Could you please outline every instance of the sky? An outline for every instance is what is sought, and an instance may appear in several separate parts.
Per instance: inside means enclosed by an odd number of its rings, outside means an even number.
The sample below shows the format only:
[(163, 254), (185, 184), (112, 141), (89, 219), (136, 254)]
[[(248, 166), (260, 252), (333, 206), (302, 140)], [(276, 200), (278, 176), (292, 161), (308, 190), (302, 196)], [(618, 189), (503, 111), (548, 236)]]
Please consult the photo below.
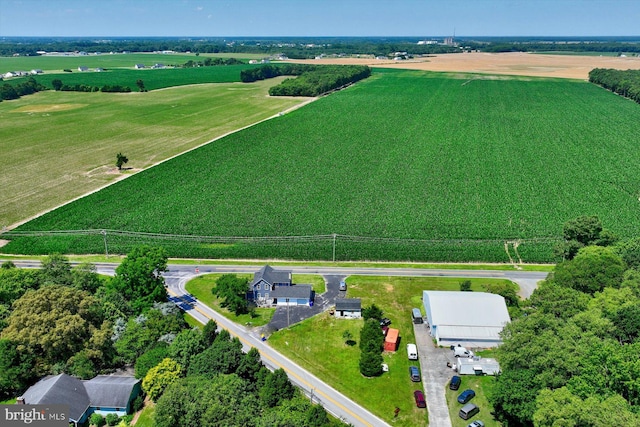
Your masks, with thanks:
[(275, 36), (407, 36), (413, 37), (448, 36), (513, 36), (640, 36), (640, 0), (0, 0), (0, 37), (16, 36), (51, 37), (181, 36), (210, 37)]

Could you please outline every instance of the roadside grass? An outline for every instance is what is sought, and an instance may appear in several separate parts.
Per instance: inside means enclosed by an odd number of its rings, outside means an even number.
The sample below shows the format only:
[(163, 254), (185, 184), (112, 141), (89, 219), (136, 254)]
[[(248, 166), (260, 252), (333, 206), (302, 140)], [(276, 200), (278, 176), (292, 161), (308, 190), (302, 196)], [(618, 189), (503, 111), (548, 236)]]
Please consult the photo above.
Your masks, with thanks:
[(314, 292), (318, 295), (324, 293), (326, 290), (326, 284), (323, 277), (321, 275), (305, 274), (292, 274), (292, 282), (295, 284), (311, 284)]
[(5, 401), (0, 401), (0, 404), (15, 404), (16, 402), (16, 398), (11, 398), (13, 399), (3, 400)]
[[(486, 427), (500, 427), (502, 424), (493, 419), (492, 413), (493, 409), (488, 400), (488, 397), (492, 390), (495, 377), (491, 376), (478, 376), (462, 375), (460, 389), (455, 391), (451, 390), (447, 386), (445, 392), (453, 427), (465, 427), (474, 420), (479, 420), (483, 421)], [(469, 402), (477, 405), (480, 409), (479, 414), (466, 421), (459, 417), (458, 412), (463, 405), (457, 402), (457, 398), (465, 389), (471, 389), (476, 392), (476, 396)]]
[[(277, 81), (263, 81), (256, 83), (209, 84), (179, 87), (145, 93), (113, 94), (104, 93), (42, 92), (15, 100), (0, 103), (0, 149), (5, 160), (1, 162), (0, 187), (3, 191), (3, 199), (0, 205), (0, 229), (50, 209), (140, 170), (206, 143), (225, 134), (265, 119), (307, 100), (281, 97), (267, 97), (268, 89)], [(114, 165), (118, 151), (130, 158), (125, 171), (118, 172)], [(160, 192), (156, 205), (164, 203)]]
[[(458, 290), (461, 279), (445, 278), (385, 277), (351, 276), (347, 278), (347, 297), (362, 298), (363, 307), (374, 303), (384, 311), (384, 315), (392, 320), (392, 327), (399, 329), (401, 338), (397, 353), (384, 353), (384, 363), (389, 364), (389, 371), (378, 378), (366, 379), (359, 373), (358, 363), (360, 352), (357, 345), (351, 347), (345, 344), (344, 332), (348, 331), (357, 343), (363, 320), (336, 319), (324, 313), (272, 334), (268, 339), (272, 346), (377, 415), (394, 425), (405, 426), (423, 425), (427, 419), (426, 412), (415, 407), (412, 392), (421, 386), (411, 382), (408, 373), (409, 361), (406, 354), (406, 344), (415, 341), (411, 316), (411, 307), (422, 307), (421, 294), (423, 290)], [(482, 291), (482, 284), (500, 282), (494, 279), (471, 279), (473, 291)], [(399, 416), (394, 418), (393, 410), (396, 406), (401, 409)]]
[(147, 400), (144, 408), (141, 412), (140, 415), (135, 424), (136, 427), (155, 427), (154, 414), (155, 416), (155, 405), (151, 401)]
[(204, 325), (188, 313), (184, 313), (184, 318), (187, 324), (191, 326), (192, 328), (195, 327), (201, 329), (203, 329)]
[[(277, 261), (271, 260), (214, 259), (210, 260), (175, 258), (170, 258), (168, 263), (182, 265), (238, 265), (261, 266), (267, 263), (272, 266), (307, 266), (330, 267), (359, 268), (363, 267), (384, 268), (444, 269), (449, 270), (485, 270), (508, 271), (520, 270), (525, 271), (552, 272), (556, 264), (519, 264), (517, 269), (511, 264), (480, 264), (474, 263), (462, 264), (405, 263), (395, 262), (360, 262), (356, 261), (350, 262), (310, 261), (284, 260)], [(114, 263), (119, 263), (124, 259), (125, 255), (67, 255), (71, 262)], [(0, 253), (0, 260), (42, 260), (45, 256), (4, 254)]]

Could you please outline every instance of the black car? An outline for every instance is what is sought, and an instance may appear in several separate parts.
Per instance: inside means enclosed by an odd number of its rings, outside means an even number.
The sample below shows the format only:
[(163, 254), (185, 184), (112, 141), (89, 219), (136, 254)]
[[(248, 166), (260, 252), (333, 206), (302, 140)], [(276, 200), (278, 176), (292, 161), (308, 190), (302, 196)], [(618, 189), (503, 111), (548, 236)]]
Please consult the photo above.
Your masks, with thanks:
[(450, 389), (453, 390), (458, 390), (460, 386), (461, 382), (461, 378), (458, 376), (453, 376), (450, 381), (449, 386)]
[(391, 320), (387, 318), (382, 318), (380, 321), (380, 326), (389, 326), (391, 324)]

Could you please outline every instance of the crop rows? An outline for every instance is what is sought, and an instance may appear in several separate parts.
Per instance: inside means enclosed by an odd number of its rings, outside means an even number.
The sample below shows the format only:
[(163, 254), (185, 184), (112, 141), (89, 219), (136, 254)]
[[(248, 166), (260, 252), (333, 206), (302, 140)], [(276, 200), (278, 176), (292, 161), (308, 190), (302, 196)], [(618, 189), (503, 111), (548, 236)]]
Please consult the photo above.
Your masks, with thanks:
[[(637, 235), (640, 153), (637, 137), (640, 130), (640, 107), (582, 81), (459, 79), (419, 72), (385, 71), (344, 91), (322, 99), (306, 107), (195, 150), (25, 224), (20, 230), (79, 229), (106, 229), (207, 236), (288, 236), (337, 234), (401, 239), (396, 242), (351, 242), (347, 249), (337, 245), (337, 259), (393, 259), (507, 261), (502, 241), (518, 239), (559, 238), (563, 222), (580, 215), (598, 215), (607, 227), (623, 236)], [(174, 256), (269, 256), (328, 259), (327, 242), (318, 243), (265, 245), (182, 246), (171, 249)], [(521, 245), (518, 250), (524, 261), (551, 261), (551, 244), (547, 241)], [(24, 253), (37, 244), (26, 238), (15, 240), (5, 249)], [(442, 241), (418, 250), (404, 239)], [(68, 243), (55, 249), (70, 251), (102, 251)], [(36, 251), (47, 252), (51, 243), (41, 243)], [(461, 238), (465, 243), (446, 243)]]

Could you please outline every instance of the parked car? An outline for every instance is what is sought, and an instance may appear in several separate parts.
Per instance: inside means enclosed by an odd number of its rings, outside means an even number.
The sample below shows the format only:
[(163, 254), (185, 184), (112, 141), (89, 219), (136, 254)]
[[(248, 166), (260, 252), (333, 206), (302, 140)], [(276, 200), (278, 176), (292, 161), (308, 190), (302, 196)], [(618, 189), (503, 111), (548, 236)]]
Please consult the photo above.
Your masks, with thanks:
[(418, 353), (416, 344), (410, 343), (406, 345), (408, 346), (407, 347), (408, 359), (411, 360), (417, 360), (418, 358)]
[(409, 369), (410, 376), (412, 381), (415, 382), (420, 382), (421, 380), (420, 371), (418, 367), (414, 366), (410, 366)]
[(475, 398), (475, 393), (472, 389), (468, 389), (464, 391), (458, 396), (457, 401), (461, 404), (465, 404), (470, 401), (474, 396)]
[(484, 427), (484, 423), (482, 421), (478, 420), (476, 420), (469, 424), (467, 427)]
[(460, 386), (461, 382), (461, 378), (458, 376), (453, 376), (450, 381), (449, 386), (450, 389), (453, 390), (458, 390)]
[(419, 390), (415, 390), (414, 393), (414, 397), (416, 404), (417, 408), (424, 408), (426, 407), (426, 403), (423, 392)]
[(477, 414), (480, 410), (476, 405), (469, 403), (465, 405), (459, 410), (459, 417), (467, 421), (470, 417), (471, 418)]
[(347, 287), (346, 283), (343, 279), (343, 281), (340, 281), (339, 286), (339, 290), (342, 291), (346, 291)]
[(382, 318), (380, 321), (380, 326), (389, 326), (391, 324), (391, 320), (387, 318)]

